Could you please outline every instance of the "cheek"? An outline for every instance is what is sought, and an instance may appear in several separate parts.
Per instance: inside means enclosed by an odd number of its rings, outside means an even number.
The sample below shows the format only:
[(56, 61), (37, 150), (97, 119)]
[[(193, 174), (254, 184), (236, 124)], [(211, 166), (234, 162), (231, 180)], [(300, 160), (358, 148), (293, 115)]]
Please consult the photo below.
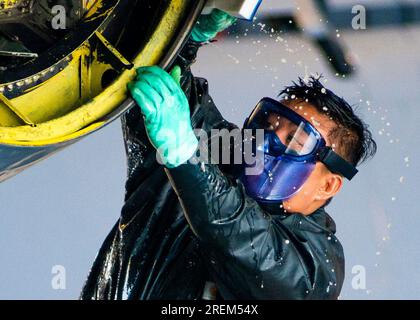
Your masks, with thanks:
[(287, 211), (294, 212), (301, 212), (305, 210), (308, 206), (308, 205), (312, 203), (314, 195), (314, 193), (311, 187), (312, 186), (305, 183), (301, 190), (294, 196), (288, 200), (284, 202), (284, 207)]
[(311, 175), (302, 187), (300, 191), (298, 192), (297, 196), (299, 196), (306, 199), (310, 199), (314, 197), (315, 197), (318, 188), (319, 182), (319, 177), (317, 174), (317, 172), (313, 172)]
[(317, 199), (315, 199), (317, 192), (318, 186), (320, 179), (319, 175), (319, 171), (316, 169), (310, 176), (300, 190), (295, 196), (284, 202), (284, 207), (287, 211), (294, 212), (301, 212), (303, 211)]

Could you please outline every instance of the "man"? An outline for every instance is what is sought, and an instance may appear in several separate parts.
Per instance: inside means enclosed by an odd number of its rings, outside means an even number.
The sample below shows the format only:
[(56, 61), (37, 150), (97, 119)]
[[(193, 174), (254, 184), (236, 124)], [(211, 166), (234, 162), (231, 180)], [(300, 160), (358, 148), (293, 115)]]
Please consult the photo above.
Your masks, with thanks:
[[(335, 236), (335, 224), (323, 208), (341, 188), (344, 176), (351, 178), (356, 172), (354, 166), (374, 153), (375, 145), (362, 121), (356, 117), (348, 104), (323, 87), (318, 80), (301, 81), (283, 92), (283, 104), (271, 99), (263, 99), (246, 122), (245, 127), (250, 130), (265, 129), (263, 161), (252, 165), (236, 166), (219, 166), (194, 160), (199, 142), (192, 129), (198, 128), (210, 134), (212, 129), (232, 130), (237, 127), (223, 119), (210, 98), (206, 80), (192, 77), (189, 67), (201, 43), (211, 40), (217, 33), (235, 20), (219, 10), (202, 18), (176, 63), (182, 70), (182, 80), (179, 86), (179, 69), (175, 67), (172, 76), (157, 67), (139, 68), (137, 80), (129, 87), (140, 108), (133, 109), (122, 119), (127, 148), (129, 171), (126, 199), (120, 219), (103, 244), (81, 295), (85, 299), (336, 299), (340, 292), (344, 277), (344, 257), (341, 245)], [(245, 175), (246, 169), (254, 169), (258, 165), (263, 167), (257, 175)], [(157, 157), (166, 165), (159, 165)], [(183, 132), (178, 127), (187, 127)]]

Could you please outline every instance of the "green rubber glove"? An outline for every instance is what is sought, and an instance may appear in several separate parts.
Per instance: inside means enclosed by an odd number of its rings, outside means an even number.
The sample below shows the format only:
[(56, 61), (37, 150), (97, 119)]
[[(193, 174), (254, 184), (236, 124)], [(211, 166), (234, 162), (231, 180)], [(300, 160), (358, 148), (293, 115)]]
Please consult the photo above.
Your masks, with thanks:
[(179, 84), (181, 74), (181, 70), (178, 66), (173, 69), (170, 75), (158, 66), (144, 67), (137, 69), (137, 76), (136, 80), (128, 85), (128, 88), (135, 100), (140, 107), (144, 117), (146, 130), (149, 138), (152, 144), (157, 150), (159, 157), (158, 161), (169, 168), (175, 168), (189, 160), (196, 152), (198, 145), (198, 140), (195, 135), (191, 125), (189, 104), (186, 96)]
[(207, 42), (215, 38), (219, 32), (223, 31), (229, 27), (237, 21), (237, 18), (233, 17), (225, 12), (218, 9), (213, 9), (209, 15), (202, 15), (199, 19), (191, 34), (191, 39), (196, 42)]

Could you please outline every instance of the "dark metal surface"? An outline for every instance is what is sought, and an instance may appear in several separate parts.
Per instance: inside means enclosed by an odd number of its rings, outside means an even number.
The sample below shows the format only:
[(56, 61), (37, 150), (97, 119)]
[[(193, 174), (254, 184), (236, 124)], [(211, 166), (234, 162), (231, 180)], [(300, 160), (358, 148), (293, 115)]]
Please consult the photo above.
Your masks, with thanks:
[(16, 0), (15, 3), (6, 5), (5, 3), (0, 3), (0, 24), (2, 24), (19, 21), (30, 15), (35, 1), (33, 0)]
[(21, 57), (19, 58), (38, 58), (38, 54), (36, 53), (25, 52), (7, 51), (0, 51), (0, 56)]
[[(45, 51), (60, 38), (72, 30), (74, 26), (78, 23), (84, 14), (83, 5), (83, 0), (59, 0), (55, 1), (43, 0), (17, 0), (13, 5), (9, 4), (4, 8), (0, 8), (0, 33), (10, 39), (20, 43), (23, 46), (30, 50), (38, 53)], [(52, 24), (56, 11), (52, 10), (58, 6), (65, 9), (66, 19), (66, 27), (64, 30), (59, 28), (54, 28)], [(105, 1), (108, 3), (113, 1)]]
[[(9, 67), (6, 71), (0, 73), (0, 83), (6, 83), (15, 81), (35, 75), (49, 68), (64, 58), (67, 57), (82, 44), (93, 35), (96, 30), (103, 24), (106, 19), (110, 19), (110, 17), (104, 14), (110, 9), (116, 6), (118, 1), (115, 0), (111, 1), (105, 1), (104, 5), (98, 11), (96, 15), (99, 18), (81, 22), (81, 25), (69, 32), (66, 36), (57, 39), (54, 43), (49, 45), (48, 52), (35, 47), (34, 53), (40, 52), (39, 57), (30, 61)], [(22, 25), (13, 24), (7, 29), (1, 26), (1, 32), (8, 35), (12, 38), (17, 37), (21, 39), (20, 33)], [(19, 42), (25, 47), (31, 49), (31, 44), (40, 40), (36, 37), (28, 35)], [(55, 74), (60, 70), (56, 67)], [(0, 65), (2, 65), (1, 60), (0, 56)], [(47, 75), (51, 76), (50, 71)]]

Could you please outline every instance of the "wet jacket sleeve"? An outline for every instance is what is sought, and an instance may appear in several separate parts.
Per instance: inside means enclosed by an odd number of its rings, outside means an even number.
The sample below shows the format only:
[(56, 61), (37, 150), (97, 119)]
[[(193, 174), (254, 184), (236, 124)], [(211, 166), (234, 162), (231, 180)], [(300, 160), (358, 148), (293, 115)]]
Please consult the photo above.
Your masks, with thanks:
[(219, 290), (225, 299), (336, 299), (341, 288), (342, 276), (334, 273), (333, 266), (328, 265), (328, 255), (332, 254), (331, 260), (335, 260), (333, 252), (323, 253), (323, 247), (328, 248), (328, 244), (324, 244), (316, 237), (310, 240), (305, 239), (305, 233), (293, 232), (293, 226), (301, 224), (294, 219), (304, 217), (296, 214), (283, 221), (267, 213), (252, 199), (245, 194), (242, 184), (227, 177), (221, 172), (218, 166), (201, 164), (185, 164), (175, 169), (167, 169), (168, 176), (182, 204), (187, 219), (193, 231), (207, 249), (204, 255), (208, 260), (208, 265)]
[[(122, 117), (122, 128), (127, 158), (128, 178), (126, 184), (126, 198), (128, 198), (131, 194), (152, 172), (158, 168), (158, 164), (156, 160), (156, 151), (151, 144), (146, 133), (143, 117), (139, 107), (135, 106), (124, 115)], [(190, 96), (195, 94), (193, 85), (194, 78), (191, 72), (191, 65), (195, 62), (197, 54), (201, 44), (189, 40), (185, 45), (172, 65), (167, 69), (169, 70), (176, 65), (180, 66), (182, 70), (182, 75), (181, 84), (188, 98), (193, 100), (197, 98)]]

